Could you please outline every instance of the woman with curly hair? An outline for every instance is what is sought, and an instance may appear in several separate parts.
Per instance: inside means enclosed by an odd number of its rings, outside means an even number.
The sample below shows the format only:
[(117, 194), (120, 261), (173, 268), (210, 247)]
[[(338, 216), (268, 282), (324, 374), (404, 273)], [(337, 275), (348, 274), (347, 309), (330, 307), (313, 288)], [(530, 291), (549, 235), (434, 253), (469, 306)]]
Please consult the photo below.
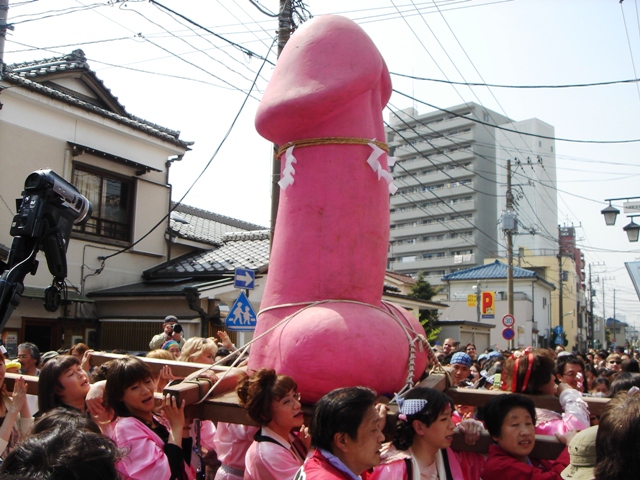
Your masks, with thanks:
[[(399, 415), (393, 442), (383, 447), (381, 464), (376, 468), (368, 480), (418, 480), (425, 478), (443, 480), (454, 480), (477, 479), (484, 464), (484, 459), (482, 455), (469, 452), (456, 453), (450, 449), (453, 438), (455, 425), (452, 419), (453, 402), (447, 395), (437, 390), (423, 387), (417, 387), (408, 392), (403, 399), (398, 399)], [(461, 430), (466, 430), (473, 439), (468, 443), (475, 443), (482, 425), (475, 420), (466, 420), (461, 423)]]
[(254, 437), (254, 441), (249, 448), (245, 457), (244, 480), (291, 480), (306, 458), (307, 448), (291, 431), (303, 427), (303, 414), (296, 382), (289, 376), (276, 374), (272, 369), (261, 368), (252, 375), (241, 380), (237, 388), (240, 404), (246, 408), (249, 416), (261, 427)]
[(502, 377), (505, 389), (514, 393), (520, 393), (536, 395), (558, 395), (564, 413), (560, 414), (551, 410), (540, 408), (536, 409), (537, 422), (535, 428), (536, 433), (545, 435), (564, 434), (574, 429), (583, 430), (590, 426), (588, 406), (582, 399), (582, 393), (565, 383), (556, 384), (554, 372), (555, 366), (554, 354), (551, 349), (531, 349), (527, 348), (520, 356), (513, 356), (508, 359), (505, 364)]
[(196, 337), (192, 337), (183, 344), (178, 360), (184, 362), (209, 364), (213, 364), (218, 348), (215, 342), (210, 338)]

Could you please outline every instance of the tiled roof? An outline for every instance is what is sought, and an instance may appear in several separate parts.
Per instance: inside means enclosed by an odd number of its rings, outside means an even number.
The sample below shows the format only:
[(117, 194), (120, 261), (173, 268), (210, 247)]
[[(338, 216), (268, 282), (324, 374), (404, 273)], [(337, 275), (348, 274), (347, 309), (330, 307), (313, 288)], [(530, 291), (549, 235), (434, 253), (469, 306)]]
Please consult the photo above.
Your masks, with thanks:
[(411, 284), (412, 285), (416, 283), (416, 279), (410, 276), (394, 272), (387, 270), (386, 273), (387, 276), (407, 284)]
[[(446, 281), (469, 280), (502, 279), (506, 279), (508, 266), (497, 260), (493, 263), (474, 267), (445, 275), (442, 280)], [(513, 266), (513, 278), (529, 278), (543, 281), (552, 285), (534, 272), (529, 270)]]
[(156, 280), (133, 284), (109, 288), (88, 293), (87, 296), (92, 298), (130, 296), (184, 296), (184, 288), (216, 287), (225, 286), (233, 283), (233, 278), (228, 277), (211, 281), (202, 282), (191, 278), (186, 278), (179, 281), (160, 281)]
[(199, 276), (214, 276), (224, 274), (231, 274), (237, 268), (245, 268), (264, 272), (268, 266), (270, 245), (268, 229), (258, 231), (228, 233), (224, 238), (222, 246), (209, 251), (190, 253), (164, 263), (144, 272), (145, 278), (192, 277)]
[[(216, 246), (222, 246), (225, 240), (225, 236), (231, 233), (241, 234), (237, 230), (248, 231), (263, 231), (265, 227), (246, 222), (204, 210), (189, 206), (180, 204), (172, 213), (170, 223), (170, 227), (173, 233), (179, 237), (196, 241)], [(172, 208), (175, 204), (176, 203), (172, 203)]]
[[(8, 65), (2, 80), (21, 86), (30, 90), (97, 114), (186, 149), (194, 143), (185, 141), (179, 139), (180, 132), (163, 127), (135, 116), (128, 113), (118, 100), (90, 68), (83, 51), (79, 49), (68, 55), (35, 61), (25, 62)], [(107, 98), (109, 105), (103, 102), (103, 107), (98, 101), (82, 96), (63, 88), (48, 80), (56, 75), (65, 74), (70, 71), (79, 72), (88, 76), (91, 81)]]

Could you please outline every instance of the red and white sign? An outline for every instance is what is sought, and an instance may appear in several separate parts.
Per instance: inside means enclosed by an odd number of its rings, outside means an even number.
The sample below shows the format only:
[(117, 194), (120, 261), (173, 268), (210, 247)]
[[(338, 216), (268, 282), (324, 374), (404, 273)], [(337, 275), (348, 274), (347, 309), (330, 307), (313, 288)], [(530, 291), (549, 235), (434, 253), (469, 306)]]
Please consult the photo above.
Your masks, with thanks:
[(515, 324), (515, 320), (514, 316), (510, 314), (503, 315), (502, 322), (505, 327), (511, 327)]

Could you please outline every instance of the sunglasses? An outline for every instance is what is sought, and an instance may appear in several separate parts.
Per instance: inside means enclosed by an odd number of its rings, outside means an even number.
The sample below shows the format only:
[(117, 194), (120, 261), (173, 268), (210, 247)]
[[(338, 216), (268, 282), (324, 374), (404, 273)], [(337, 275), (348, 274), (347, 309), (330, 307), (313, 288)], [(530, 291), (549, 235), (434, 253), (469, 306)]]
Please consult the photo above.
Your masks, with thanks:
[(612, 361), (607, 362), (610, 364), (614, 364), (619, 365), (623, 362), (619, 361), (612, 360)]

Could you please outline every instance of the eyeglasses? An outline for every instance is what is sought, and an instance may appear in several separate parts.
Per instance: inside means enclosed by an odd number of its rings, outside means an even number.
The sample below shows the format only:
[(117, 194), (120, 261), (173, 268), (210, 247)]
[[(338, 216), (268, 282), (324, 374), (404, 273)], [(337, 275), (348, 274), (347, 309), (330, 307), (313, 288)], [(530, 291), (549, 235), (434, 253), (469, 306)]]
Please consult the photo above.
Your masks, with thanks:
[(469, 347), (465, 350), (468, 351), (476, 351), (476, 348), (472, 347)]
[(284, 406), (293, 406), (291, 399), (295, 400), (298, 402), (302, 401), (301, 400), (301, 394), (298, 392), (293, 392), (290, 397), (289, 395), (283, 397), (277, 402)]
[(622, 362), (620, 361), (612, 360), (607, 363), (612, 364), (620, 365)]

